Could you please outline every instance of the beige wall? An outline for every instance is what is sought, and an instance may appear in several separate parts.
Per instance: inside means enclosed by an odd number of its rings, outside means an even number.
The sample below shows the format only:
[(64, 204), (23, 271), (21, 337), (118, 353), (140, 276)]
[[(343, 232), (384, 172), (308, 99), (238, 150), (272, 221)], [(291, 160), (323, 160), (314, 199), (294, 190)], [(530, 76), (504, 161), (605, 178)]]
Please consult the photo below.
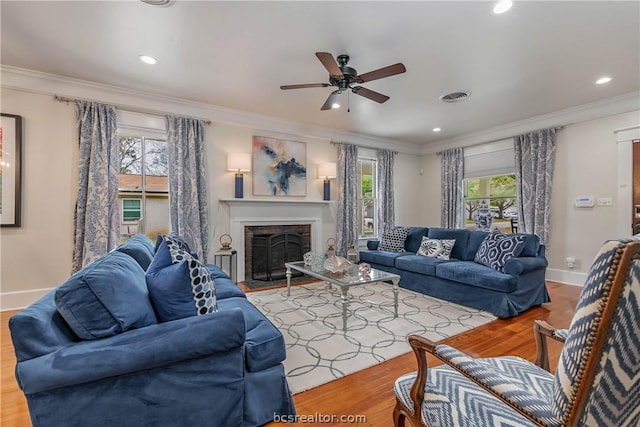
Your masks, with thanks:
[(54, 101), (53, 97), (2, 88), (2, 112), (23, 116), (23, 145), (22, 228), (2, 228), (0, 232), (2, 249), (0, 267), (2, 293), (30, 290), (53, 287), (65, 280), (71, 271), (73, 232), (73, 213), (76, 197), (77, 163), (78, 159), (77, 138), (75, 127), (75, 111), (73, 106)]

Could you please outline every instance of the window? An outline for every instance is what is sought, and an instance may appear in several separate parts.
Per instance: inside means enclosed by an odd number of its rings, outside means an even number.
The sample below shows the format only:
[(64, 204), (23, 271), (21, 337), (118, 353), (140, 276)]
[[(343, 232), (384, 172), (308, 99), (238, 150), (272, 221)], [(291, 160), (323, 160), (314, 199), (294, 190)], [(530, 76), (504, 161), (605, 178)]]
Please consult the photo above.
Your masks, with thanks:
[(141, 199), (122, 199), (122, 221), (125, 222), (137, 221), (141, 219)]
[(504, 175), (497, 175), (486, 177), (464, 179), (465, 213), (465, 221), (468, 228), (475, 227), (474, 215), (478, 210), (478, 206), (483, 200), (487, 202), (490, 210), (493, 214), (493, 227), (496, 227), (506, 232), (510, 232), (511, 228), (510, 219), (517, 217), (517, 208), (516, 185), (515, 174), (508, 174)]
[(377, 236), (377, 202), (376, 198), (377, 180), (376, 172), (377, 168), (377, 160), (372, 158), (359, 157), (357, 165), (358, 204), (359, 232), (359, 236), (362, 238)]
[(122, 202), (122, 221), (121, 230), (123, 235), (129, 235), (137, 233), (144, 233), (154, 240), (159, 233), (168, 234), (170, 225), (169, 208), (168, 164), (167, 142), (163, 140), (138, 136), (120, 136), (120, 145), (119, 197)]

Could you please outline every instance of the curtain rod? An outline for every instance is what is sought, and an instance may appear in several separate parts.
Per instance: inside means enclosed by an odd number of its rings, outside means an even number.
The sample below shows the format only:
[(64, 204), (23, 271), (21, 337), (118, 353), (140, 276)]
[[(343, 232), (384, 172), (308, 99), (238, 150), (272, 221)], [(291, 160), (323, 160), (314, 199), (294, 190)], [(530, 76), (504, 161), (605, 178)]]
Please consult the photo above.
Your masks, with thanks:
[[(494, 139), (466, 146), (458, 147), (451, 147), (454, 148), (469, 148), (500, 141), (511, 139), (524, 134), (538, 132), (543, 130), (552, 129), (556, 132), (564, 128), (563, 124), (558, 126), (538, 129), (531, 131), (508, 137)], [(448, 150), (442, 150), (436, 153), (438, 155), (442, 155), (440, 154)]]
[[(112, 104), (108, 104), (117, 109), (126, 111), (146, 114), (158, 116), (164, 116), (171, 114), (163, 112), (160, 111), (140, 108), (122, 105)], [(102, 102), (87, 99), (75, 98), (70, 98), (57, 95), (53, 95), (56, 101), (68, 103), (78, 100), (93, 102)], [(212, 122), (209, 119), (195, 118), (203, 121), (205, 125), (211, 125)], [(188, 117), (186, 116), (178, 116), (181, 117)]]
[[(332, 145), (336, 145), (347, 144), (353, 145), (359, 148), (371, 149), (372, 150), (377, 150), (381, 149), (382, 150), (386, 150), (386, 149), (360, 145), (349, 143), (333, 141), (330, 141), (331, 146)], [(399, 154), (399, 152), (398, 151), (388, 150), (390, 151), (394, 154)]]

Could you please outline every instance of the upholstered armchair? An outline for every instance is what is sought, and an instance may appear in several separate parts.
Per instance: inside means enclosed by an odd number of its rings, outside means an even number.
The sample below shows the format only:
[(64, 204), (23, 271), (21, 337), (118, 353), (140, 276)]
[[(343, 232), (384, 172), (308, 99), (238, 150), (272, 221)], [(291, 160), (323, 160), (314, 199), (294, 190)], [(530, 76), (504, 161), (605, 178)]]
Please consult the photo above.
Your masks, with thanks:
[[(538, 352), (536, 364), (518, 357), (473, 358), (447, 345), (436, 345), (418, 336), (410, 336), (409, 341), (417, 357), (419, 371), (401, 376), (395, 383), (396, 404), (393, 414), (395, 426), (404, 426), (407, 418), (412, 425), (451, 426), (640, 426), (640, 287), (640, 238), (610, 241), (604, 244), (594, 261), (578, 302), (569, 330), (555, 329), (544, 322), (536, 322), (534, 327)], [(555, 374), (550, 373), (546, 353), (546, 338), (553, 338), (564, 343)], [(444, 361), (444, 365), (433, 368), (427, 368), (427, 352)]]

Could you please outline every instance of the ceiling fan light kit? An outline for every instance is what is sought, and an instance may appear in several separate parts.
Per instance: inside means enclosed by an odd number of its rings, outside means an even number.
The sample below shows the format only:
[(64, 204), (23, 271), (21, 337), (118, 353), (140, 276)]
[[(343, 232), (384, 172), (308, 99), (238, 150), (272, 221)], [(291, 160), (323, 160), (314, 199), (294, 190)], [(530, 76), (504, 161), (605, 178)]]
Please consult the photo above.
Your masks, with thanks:
[(390, 97), (358, 85), (367, 82), (399, 74), (406, 72), (406, 68), (402, 63), (398, 63), (359, 75), (355, 69), (347, 65), (349, 61), (350, 57), (344, 54), (338, 56), (336, 61), (331, 53), (325, 52), (316, 52), (316, 56), (320, 61), (329, 73), (329, 83), (320, 83), (285, 85), (279, 87), (284, 90), (293, 89), (334, 86), (332, 87), (338, 87), (329, 96), (321, 108), (321, 110), (328, 110), (340, 107), (337, 100), (342, 92), (350, 90), (354, 93), (379, 103), (385, 103)]

